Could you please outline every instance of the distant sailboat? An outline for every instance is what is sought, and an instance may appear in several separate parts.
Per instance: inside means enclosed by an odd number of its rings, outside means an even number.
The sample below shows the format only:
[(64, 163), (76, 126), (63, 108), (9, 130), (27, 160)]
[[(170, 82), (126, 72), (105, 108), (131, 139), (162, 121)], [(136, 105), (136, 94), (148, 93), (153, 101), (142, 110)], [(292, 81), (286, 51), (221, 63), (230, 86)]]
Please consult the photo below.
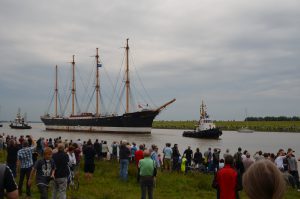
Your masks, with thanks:
[(243, 133), (252, 133), (255, 131), (251, 129), (248, 127), (248, 122), (247, 109), (245, 109), (245, 113), (246, 117), (245, 119), (246, 123), (246, 126), (239, 129), (238, 128), (238, 132)]

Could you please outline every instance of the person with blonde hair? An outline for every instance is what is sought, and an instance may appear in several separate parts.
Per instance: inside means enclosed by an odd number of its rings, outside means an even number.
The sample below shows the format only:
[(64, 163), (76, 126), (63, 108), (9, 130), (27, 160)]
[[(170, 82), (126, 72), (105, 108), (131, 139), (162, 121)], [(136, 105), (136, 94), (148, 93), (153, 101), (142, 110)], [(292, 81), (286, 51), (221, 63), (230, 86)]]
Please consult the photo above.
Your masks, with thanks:
[(250, 166), (243, 176), (243, 186), (246, 193), (250, 199), (266, 198), (271, 199), (282, 199), (285, 193), (286, 185), (282, 174), (276, 166), (271, 161), (267, 160), (262, 160), (256, 162)]
[(48, 199), (48, 191), (49, 185), (51, 178), (54, 179), (55, 167), (56, 169), (55, 164), (52, 158), (52, 150), (50, 147), (46, 147), (43, 152), (44, 157), (41, 159), (37, 160), (31, 172), (30, 177), (28, 183), (29, 186), (31, 186), (34, 176), (36, 176), (36, 184), (38, 188), (40, 194), (40, 198), (43, 199)]

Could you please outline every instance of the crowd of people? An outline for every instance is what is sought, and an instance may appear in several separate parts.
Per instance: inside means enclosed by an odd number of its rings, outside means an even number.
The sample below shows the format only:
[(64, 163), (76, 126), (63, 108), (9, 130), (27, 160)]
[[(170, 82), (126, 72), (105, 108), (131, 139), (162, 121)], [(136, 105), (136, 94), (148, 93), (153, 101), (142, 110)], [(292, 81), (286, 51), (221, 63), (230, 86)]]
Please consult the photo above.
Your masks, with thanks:
[[(154, 144), (150, 146), (143, 144), (130, 143), (126, 140), (112, 142), (109, 147), (107, 141), (97, 139), (93, 143), (91, 140), (83, 141), (79, 139), (75, 141), (62, 140), (61, 137), (45, 139), (41, 137), (35, 140), (29, 135), (25, 136), (16, 137), (8, 135), (0, 135), (0, 150), (6, 150), (7, 154), (5, 171), (5, 177), (7, 180), (5, 189), (8, 198), (15, 198), (22, 195), (23, 182), (26, 176), (26, 196), (30, 198), (32, 182), (34, 178), (40, 194), (40, 198), (48, 198), (48, 189), (50, 181), (53, 180), (54, 184), (52, 192), (52, 198), (66, 198), (66, 193), (69, 174), (78, 170), (80, 162), (83, 160), (85, 180), (89, 181), (93, 178), (93, 174), (95, 169), (95, 159), (102, 160), (118, 160), (120, 165), (120, 179), (126, 182), (128, 179), (128, 167), (130, 163), (135, 164), (137, 171), (137, 182), (139, 182), (141, 187), (141, 198), (145, 199), (148, 192), (148, 198), (153, 198), (153, 189), (155, 185), (155, 180), (158, 169), (164, 172), (181, 172), (185, 174), (191, 172), (201, 172), (214, 174), (214, 179), (211, 185), (217, 189), (217, 198), (239, 198), (238, 192), (244, 188), (245, 191), (250, 198), (260, 198), (258, 194), (269, 196), (269, 198), (282, 198), (285, 190), (285, 184), (288, 184), (300, 191), (300, 187), (297, 160), (294, 154), (294, 150), (289, 148), (286, 152), (280, 148), (276, 154), (259, 151), (251, 155), (247, 150), (243, 150), (240, 146), (237, 151), (232, 153), (227, 149), (221, 156), (221, 149), (217, 148), (209, 148), (202, 153), (199, 148), (196, 148), (195, 153), (189, 145), (181, 154), (177, 144), (166, 143), (165, 147), (159, 151), (158, 146)], [(273, 189), (263, 190), (264, 184), (268, 184)], [(17, 176), (19, 172), (18, 187), (14, 180)], [(20, 170), (17, 173), (17, 165), (18, 161)], [(11, 172), (12, 178), (7, 177)]]

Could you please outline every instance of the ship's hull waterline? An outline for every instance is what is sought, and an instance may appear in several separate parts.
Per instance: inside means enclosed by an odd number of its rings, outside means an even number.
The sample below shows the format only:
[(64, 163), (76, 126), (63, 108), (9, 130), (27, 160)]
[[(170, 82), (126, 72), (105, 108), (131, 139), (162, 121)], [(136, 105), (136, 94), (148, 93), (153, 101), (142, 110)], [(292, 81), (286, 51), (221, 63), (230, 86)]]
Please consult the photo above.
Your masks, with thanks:
[(158, 115), (159, 111), (155, 111), (149, 110), (150, 111), (145, 111), (129, 113), (124, 114), (120, 116), (116, 116), (98, 117), (94, 116), (86, 117), (70, 117), (66, 118), (56, 117), (41, 117), (41, 119), (46, 126), (46, 130), (63, 131), (72, 131), (89, 132), (112, 133), (140, 134), (151, 134), (152, 125), (154, 118)]

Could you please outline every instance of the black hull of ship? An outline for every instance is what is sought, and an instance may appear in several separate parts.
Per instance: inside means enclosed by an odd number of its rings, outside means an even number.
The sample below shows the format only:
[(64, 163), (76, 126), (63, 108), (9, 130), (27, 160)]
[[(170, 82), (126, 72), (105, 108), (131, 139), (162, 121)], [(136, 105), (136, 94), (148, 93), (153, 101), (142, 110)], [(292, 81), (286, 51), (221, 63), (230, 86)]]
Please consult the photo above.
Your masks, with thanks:
[(152, 124), (154, 119), (159, 113), (159, 111), (153, 110), (145, 111), (138, 112), (128, 113), (118, 116), (102, 116), (98, 117), (94, 116), (82, 117), (78, 116), (68, 117), (41, 117), (42, 122), (46, 125), (46, 130), (63, 131), (97, 132), (106, 133), (121, 133), (144, 134), (150, 134), (151, 132)]
[(11, 127), (9, 128), (16, 129), (31, 129), (32, 127), (28, 125), (17, 126), (12, 124), (8, 125)]
[(184, 131), (183, 134), (184, 137), (200, 138), (205, 139), (217, 139), (222, 135), (222, 131), (221, 130), (217, 128), (212, 128), (214, 129), (210, 129), (201, 131)]

